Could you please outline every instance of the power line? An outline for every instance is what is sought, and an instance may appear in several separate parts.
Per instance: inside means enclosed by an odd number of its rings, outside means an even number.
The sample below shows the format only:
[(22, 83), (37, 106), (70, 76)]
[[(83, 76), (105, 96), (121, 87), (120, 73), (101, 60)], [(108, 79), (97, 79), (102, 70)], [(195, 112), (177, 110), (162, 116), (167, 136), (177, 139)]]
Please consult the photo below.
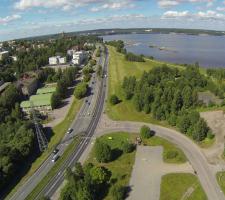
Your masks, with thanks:
[(33, 118), (33, 122), (35, 126), (35, 130), (38, 143), (39, 146), (39, 150), (42, 152), (46, 150), (48, 146), (48, 142), (46, 137), (44, 133), (43, 134), (42, 126), (41, 128), (39, 123), (38, 123), (35, 111), (34, 106), (32, 101), (30, 101), (31, 109), (31, 113)]

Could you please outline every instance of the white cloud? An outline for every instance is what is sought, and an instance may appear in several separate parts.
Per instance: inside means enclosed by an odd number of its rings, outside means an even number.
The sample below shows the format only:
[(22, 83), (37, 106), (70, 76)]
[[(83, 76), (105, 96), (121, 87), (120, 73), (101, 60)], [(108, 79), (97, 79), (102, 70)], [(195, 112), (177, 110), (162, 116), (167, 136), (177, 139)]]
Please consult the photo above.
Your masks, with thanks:
[(74, 7), (78, 7), (93, 3), (105, 2), (103, 1), (105, 0), (18, 0), (14, 5), (15, 9), (21, 10), (25, 10), (31, 8), (37, 7), (52, 8), (59, 8), (63, 10), (67, 10), (72, 8)]
[(6, 25), (11, 22), (17, 20), (21, 18), (21, 16), (19, 15), (14, 14), (14, 15), (3, 17), (5, 18), (0, 18), (0, 25)]
[(208, 7), (212, 6), (215, 0), (158, 0), (158, 3), (159, 7), (164, 8), (166, 8), (176, 6), (182, 3), (206, 3), (207, 8)]
[(107, 9), (117, 10), (127, 8), (133, 8), (136, 6), (129, 0), (124, 0), (126, 1), (118, 2), (120, 1), (105, 3), (99, 6), (91, 8), (90, 10), (93, 12), (96, 12)]
[(180, 18), (186, 17), (190, 16), (189, 11), (184, 11), (180, 12), (176, 11), (168, 11), (164, 13), (162, 17), (164, 19)]
[(225, 21), (225, 15), (217, 12), (215, 11), (209, 10), (204, 12), (202, 11), (197, 12), (199, 13), (191, 13), (188, 11), (181, 11), (183, 12), (175, 11), (169, 11), (165, 12), (162, 16), (162, 19), (181, 19), (185, 18), (189, 20), (210, 20)]

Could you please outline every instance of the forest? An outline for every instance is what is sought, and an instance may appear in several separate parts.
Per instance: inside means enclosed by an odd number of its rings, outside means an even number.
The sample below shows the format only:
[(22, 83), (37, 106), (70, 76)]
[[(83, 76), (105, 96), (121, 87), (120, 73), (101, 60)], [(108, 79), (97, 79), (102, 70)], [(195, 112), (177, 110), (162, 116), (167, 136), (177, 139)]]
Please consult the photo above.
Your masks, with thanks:
[(20, 93), (17, 90), (13, 84), (0, 96), (0, 190), (4, 188), (11, 179), (18, 171), (25, 160), (30, 156), (33, 151), (34, 137), (33, 124), (25, 119), (24, 121), (23, 115), (17, 102), (21, 97)]
[(208, 137), (212, 137), (211, 131), (204, 120), (200, 117), (199, 113), (195, 111), (196, 107), (201, 105), (202, 103), (198, 101), (198, 91), (210, 90), (212, 85), (214, 89), (216, 87), (213, 82), (199, 72), (199, 68), (191, 66), (185, 68), (185, 70), (180, 71), (176, 68), (170, 68), (165, 65), (164, 66), (155, 68), (148, 72), (144, 72), (139, 81), (133, 76), (124, 78), (122, 86), (125, 99), (132, 101), (137, 111), (141, 112), (150, 113), (155, 119), (163, 121), (168, 121), (170, 125), (178, 127), (181, 132), (188, 135), (197, 141), (201, 141)]

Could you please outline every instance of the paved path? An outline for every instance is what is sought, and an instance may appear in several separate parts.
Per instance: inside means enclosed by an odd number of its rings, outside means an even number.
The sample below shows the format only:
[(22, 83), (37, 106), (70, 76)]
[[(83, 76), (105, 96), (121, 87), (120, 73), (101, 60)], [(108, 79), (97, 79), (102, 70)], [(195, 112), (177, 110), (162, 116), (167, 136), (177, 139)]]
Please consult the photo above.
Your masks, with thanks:
[(139, 199), (144, 200), (160, 200), (160, 185), (162, 176), (168, 173), (177, 172), (189, 173), (193, 173), (193, 170), (189, 163), (181, 164), (168, 164), (164, 163), (162, 158), (163, 148), (160, 146), (156, 147), (142, 146), (138, 146), (135, 159), (135, 163), (133, 169), (131, 177), (130, 182), (131, 191), (127, 200), (135, 200)]
[[(225, 200), (225, 197), (218, 184), (216, 179), (215, 172), (215, 166), (208, 163), (207, 159), (200, 148), (194, 142), (184, 135), (177, 131), (171, 129), (156, 125), (138, 122), (133, 122), (113, 121), (109, 119), (106, 115), (103, 115), (100, 122), (97, 130), (96, 131), (96, 135), (100, 135), (108, 133), (120, 131), (129, 132), (139, 132), (141, 126), (146, 125), (156, 132), (156, 135), (162, 137), (175, 144), (181, 149), (182, 149), (185, 154), (196, 172), (203, 188), (204, 189), (209, 200)], [(221, 170), (219, 167), (217, 170)], [(220, 166), (223, 167), (225, 166)]]

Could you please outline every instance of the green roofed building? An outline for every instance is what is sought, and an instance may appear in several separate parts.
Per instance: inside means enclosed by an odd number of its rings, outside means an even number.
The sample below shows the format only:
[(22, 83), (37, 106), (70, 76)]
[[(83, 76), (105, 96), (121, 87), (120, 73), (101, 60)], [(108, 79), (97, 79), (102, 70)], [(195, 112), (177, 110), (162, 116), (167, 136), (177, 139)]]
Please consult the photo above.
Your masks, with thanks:
[(56, 87), (43, 87), (45, 88), (41, 88), (37, 90), (37, 95), (40, 94), (45, 94), (54, 93), (56, 91)]
[(42, 113), (45, 114), (52, 110), (51, 102), (51, 98), (53, 93), (46, 93), (48, 94), (43, 94), (35, 95), (31, 96), (29, 101), (25, 101), (21, 102), (20, 106), (24, 112), (29, 114), (31, 107), (33, 106), (34, 109), (37, 110)]

